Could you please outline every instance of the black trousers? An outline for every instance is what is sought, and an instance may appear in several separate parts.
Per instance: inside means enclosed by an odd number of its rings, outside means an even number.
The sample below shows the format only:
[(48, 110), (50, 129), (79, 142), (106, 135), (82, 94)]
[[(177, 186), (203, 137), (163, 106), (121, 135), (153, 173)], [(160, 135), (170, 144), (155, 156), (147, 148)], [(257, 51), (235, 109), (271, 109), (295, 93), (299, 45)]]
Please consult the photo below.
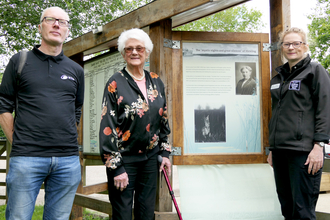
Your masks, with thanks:
[(134, 198), (134, 220), (153, 220), (154, 218), (155, 203), (156, 197), (157, 180), (159, 171), (158, 170), (157, 154), (145, 161), (133, 163), (125, 163), (124, 166), (128, 175), (129, 180), (129, 184), (126, 189), (122, 191), (118, 190), (114, 185), (114, 178), (113, 173), (107, 169), (108, 185), (109, 197), (112, 207), (112, 220), (132, 220), (132, 216), (133, 196)]
[(313, 175), (308, 173), (308, 165), (304, 165), (309, 154), (309, 152), (290, 151), (282, 150), (278, 151), (273, 151), (272, 154), (274, 173), (277, 193), (281, 206), (282, 215), (284, 216), (286, 220), (316, 220), (315, 209), (319, 194), (322, 169)]

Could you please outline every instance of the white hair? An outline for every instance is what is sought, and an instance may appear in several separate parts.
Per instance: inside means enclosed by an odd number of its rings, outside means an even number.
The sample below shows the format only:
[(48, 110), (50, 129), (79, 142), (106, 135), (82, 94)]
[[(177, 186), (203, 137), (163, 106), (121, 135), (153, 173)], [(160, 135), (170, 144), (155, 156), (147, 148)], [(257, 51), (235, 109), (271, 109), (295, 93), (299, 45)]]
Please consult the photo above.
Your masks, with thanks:
[(148, 54), (149, 54), (152, 52), (153, 48), (153, 44), (150, 38), (147, 33), (142, 30), (137, 28), (132, 28), (134, 29), (127, 30), (122, 32), (118, 39), (118, 51), (122, 54), (124, 55), (124, 51), (125, 45), (127, 40), (131, 39), (135, 39), (140, 41), (143, 42)]
[(42, 23), (44, 16), (46, 11), (50, 9), (56, 9), (60, 10), (64, 12), (66, 16), (68, 21), (69, 21), (69, 16), (67, 12), (61, 8), (56, 6), (52, 6), (54, 7), (49, 7), (43, 10), (43, 11), (40, 18), (40, 23)]
[(250, 72), (252, 72), (252, 68), (249, 66), (244, 66), (240, 69), (240, 73), (241, 72), (245, 69), (249, 71)]

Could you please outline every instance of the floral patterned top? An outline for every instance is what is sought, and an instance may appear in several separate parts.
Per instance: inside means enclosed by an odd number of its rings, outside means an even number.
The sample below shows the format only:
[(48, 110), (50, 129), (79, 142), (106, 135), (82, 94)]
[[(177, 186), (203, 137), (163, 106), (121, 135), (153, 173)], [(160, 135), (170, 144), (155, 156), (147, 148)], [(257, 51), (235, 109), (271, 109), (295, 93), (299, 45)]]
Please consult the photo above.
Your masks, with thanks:
[(99, 133), (100, 151), (102, 160), (108, 168), (114, 171), (116, 176), (125, 172), (124, 163), (131, 163), (146, 160), (153, 155), (157, 153), (164, 157), (168, 157), (171, 150), (168, 138), (170, 131), (167, 115), (167, 110), (164, 85), (158, 75), (152, 72), (145, 71), (147, 93), (148, 103), (136, 83), (125, 69), (116, 73), (109, 79), (105, 87), (104, 92), (102, 106), (102, 114)]

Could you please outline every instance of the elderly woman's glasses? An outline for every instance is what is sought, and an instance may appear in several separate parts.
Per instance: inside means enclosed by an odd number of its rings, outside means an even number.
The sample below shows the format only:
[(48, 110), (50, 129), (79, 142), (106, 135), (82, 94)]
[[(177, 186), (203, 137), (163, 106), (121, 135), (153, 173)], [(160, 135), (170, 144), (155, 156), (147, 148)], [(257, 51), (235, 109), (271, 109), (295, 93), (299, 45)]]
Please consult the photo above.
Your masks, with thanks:
[(51, 17), (44, 17), (43, 19), (47, 24), (51, 24), (52, 25), (56, 23), (57, 20), (59, 25), (59, 26), (66, 27), (70, 26), (69, 25), (69, 21), (62, 19), (58, 19)]
[(287, 42), (282, 42), (282, 47), (285, 48), (289, 48), (291, 44), (293, 47), (294, 48), (298, 48), (302, 45), (300, 44), (306, 44), (304, 42), (296, 41), (291, 43)]
[(145, 51), (145, 47), (135, 47), (137, 48), (131, 47), (126, 47), (128, 48), (124, 48), (126, 54), (131, 54), (134, 50), (134, 49), (139, 53), (143, 53)]

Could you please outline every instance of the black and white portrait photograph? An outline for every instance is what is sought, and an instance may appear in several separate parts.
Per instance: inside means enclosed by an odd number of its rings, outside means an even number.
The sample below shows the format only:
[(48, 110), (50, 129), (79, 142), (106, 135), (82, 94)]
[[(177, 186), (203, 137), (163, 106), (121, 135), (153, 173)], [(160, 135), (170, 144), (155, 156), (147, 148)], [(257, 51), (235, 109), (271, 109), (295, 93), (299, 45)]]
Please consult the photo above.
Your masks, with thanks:
[(257, 94), (256, 73), (256, 63), (235, 62), (236, 85), (236, 95), (255, 95)]

